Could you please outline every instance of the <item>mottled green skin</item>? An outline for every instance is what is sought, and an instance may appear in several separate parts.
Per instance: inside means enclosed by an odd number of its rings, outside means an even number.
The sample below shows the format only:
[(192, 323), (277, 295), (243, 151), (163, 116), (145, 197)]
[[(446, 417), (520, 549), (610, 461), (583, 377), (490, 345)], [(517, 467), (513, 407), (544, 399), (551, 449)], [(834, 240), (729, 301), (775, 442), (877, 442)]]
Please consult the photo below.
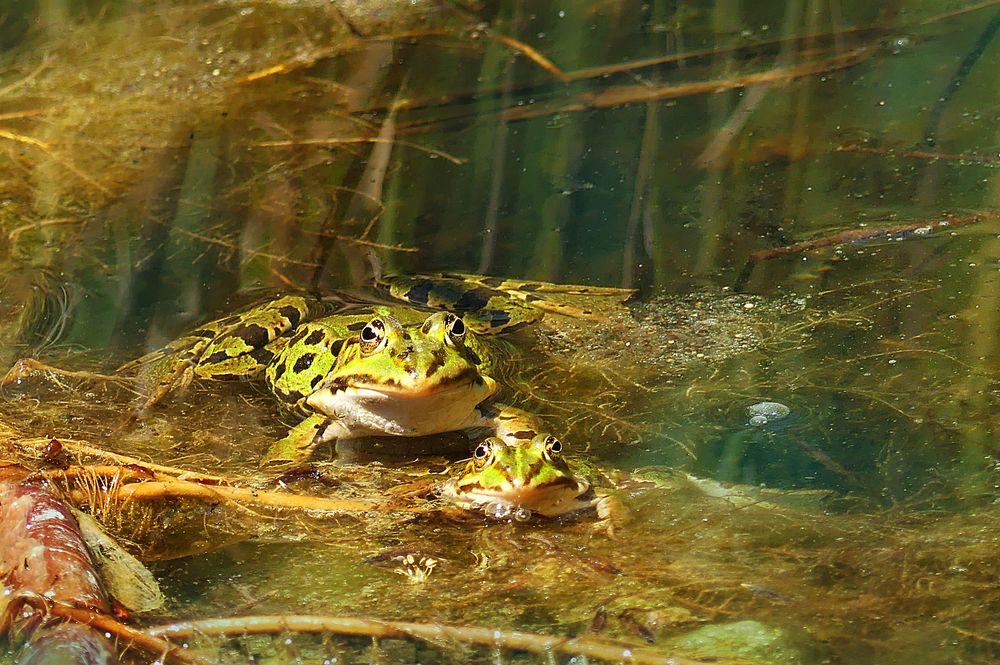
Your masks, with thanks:
[(533, 415), (490, 401), (499, 388), (493, 378), (499, 344), (479, 338), (473, 331), (495, 334), (541, 320), (543, 310), (590, 319), (592, 312), (544, 300), (542, 291), (623, 295), (620, 290), (558, 285), (466, 275), (442, 274), (428, 277), (395, 276), (377, 280), (376, 285), (398, 298), (422, 307), (449, 310), (428, 315), (424, 310), (404, 305), (355, 308), (325, 317), (318, 303), (299, 296), (285, 296), (242, 313), (208, 323), (164, 348), (121, 368), (139, 370), (140, 378), (152, 382), (143, 410), (157, 403), (174, 389), (188, 385), (194, 378), (263, 380), (284, 405), (297, 411), (305, 418), (270, 449), (262, 464), (275, 469), (291, 469), (305, 461), (319, 442), (375, 435), (418, 436), (487, 426), (508, 445), (523, 445), (540, 429)]
[(287, 339), (286, 335), (311, 315), (307, 300), (297, 296), (284, 296), (243, 313), (211, 322), (199, 328), (187, 337), (212, 335), (194, 365), (194, 374), (200, 378), (258, 378), (268, 362)]
[(574, 473), (562, 456), (562, 445), (555, 437), (540, 432), (530, 442), (512, 445), (496, 437), (490, 437), (481, 443), (461, 474), (447, 482), (442, 489), (443, 496), (460, 507), (468, 509), (482, 509), (493, 516), (502, 517), (524, 511), (552, 517), (595, 505), (595, 498), (588, 481)]
[[(301, 465), (316, 445), (325, 441), (376, 435), (419, 436), (476, 427), (490, 427), (502, 435), (519, 422), (530, 422), (530, 416), (498, 405), (484, 406), (499, 388), (488, 374), (491, 368), (489, 348), (454, 313), (438, 312), (431, 314), (404, 305), (361, 307), (310, 321), (310, 302), (298, 296), (285, 296), (238, 315), (211, 322), (132, 365), (149, 365), (157, 382), (146, 404), (153, 404), (178, 385), (186, 385), (195, 377), (206, 379), (262, 379), (285, 406), (295, 410), (305, 419), (270, 449), (263, 463), (278, 470)], [(501, 424), (498, 419), (501, 414), (508, 419)]]
[[(288, 296), (238, 315), (207, 324), (176, 342), (172, 346), (195, 345), (207, 334), (215, 335), (203, 349), (193, 367), (195, 376), (206, 379), (263, 379), (276, 396), (287, 406), (306, 411), (304, 400), (316, 390), (359, 382), (371, 386), (384, 386), (393, 390), (422, 391), (476, 371), (489, 371), (489, 349), (472, 333), (466, 331), (459, 342), (450, 338), (449, 327), (456, 317), (442, 312), (431, 314), (404, 305), (365, 307), (307, 322), (309, 304), (302, 297)], [(359, 334), (375, 318), (385, 326), (385, 340), (379, 347), (364, 353)]]
[[(381, 307), (361, 309), (348, 315), (335, 315), (302, 324), (265, 366), (265, 380), (276, 396), (287, 404), (308, 412), (305, 401), (315, 391), (355, 385), (377, 386), (396, 392), (417, 392), (426, 391), (455, 380), (473, 380), (476, 373), (488, 373), (491, 368), (488, 346), (468, 331), (460, 342), (451, 339), (448, 328), (455, 316), (441, 312), (430, 315), (405, 306)], [(358, 332), (376, 317), (382, 320), (386, 328), (384, 346), (372, 352), (364, 352)]]

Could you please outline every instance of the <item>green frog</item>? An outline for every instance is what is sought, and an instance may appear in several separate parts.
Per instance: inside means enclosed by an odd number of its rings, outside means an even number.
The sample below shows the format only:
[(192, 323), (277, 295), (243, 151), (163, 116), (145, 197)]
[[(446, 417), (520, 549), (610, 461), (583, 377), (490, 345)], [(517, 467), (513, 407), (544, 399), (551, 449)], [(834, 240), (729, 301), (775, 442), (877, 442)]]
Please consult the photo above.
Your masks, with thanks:
[[(370, 436), (419, 436), (486, 427), (507, 444), (516, 445), (530, 440), (540, 430), (537, 419), (524, 411), (491, 401), (500, 388), (493, 377), (501, 344), (489, 335), (509, 331), (541, 320), (547, 299), (535, 293), (557, 289), (563, 292), (621, 296), (630, 292), (614, 289), (596, 289), (462, 275), (445, 274), (430, 276), (393, 276), (377, 279), (376, 285), (393, 297), (417, 305), (349, 305), (330, 315), (327, 304), (298, 295), (281, 296), (244, 312), (207, 323), (159, 350), (123, 366), (119, 371), (137, 371), (151, 383), (142, 410), (148, 409), (176, 388), (188, 385), (194, 378), (262, 380), (282, 403), (304, 418), (268, 451), (261, 465), (280, 472), (302, 466), (316, 446), (324, 442)], [(548, 310), (586, 318), (594, 315), (590, 311), (550, 303)]]
[(513, 444), (533, 434), (539, 426), (534, 417), (520, 410), (490, 401), (500, 388), (492, 376), (493, 347), (469, 329), (461, 317), (445, 312), (428, 313), (404, 306), (369, 306), (307, 321), (312, 305), (302, 296), (285, 296), (240, 314), (210, 322), (158, 351), (122, 367), (123, 372), (138, 369), (153, 383), (143, 408), (152, 406), (172, 390), (197, 378), (218, 380), (235, 379), (262, 380), (281, 402), (304, 419), (271, 447), (261, 465), (274, 470), (289, 470), (302, 465), (317, 445), (329, 441), (378, 435), (417, 436), (484, 427)]
[(532, 514), (555, 517), (579, 510), (597, 506), (599, 499), (587, 480), (573, 471), (563, 456), (563, 444), (555, 437), (546, 433), (538, 433), (529, 442), (512, 445), (497, 437), (487, 438), (477, 446), (471, 459), (460, 474), (443, 484), (440, 492), (444, 498), (462, 508), (481, 511), (492, 517), (526, 519)]

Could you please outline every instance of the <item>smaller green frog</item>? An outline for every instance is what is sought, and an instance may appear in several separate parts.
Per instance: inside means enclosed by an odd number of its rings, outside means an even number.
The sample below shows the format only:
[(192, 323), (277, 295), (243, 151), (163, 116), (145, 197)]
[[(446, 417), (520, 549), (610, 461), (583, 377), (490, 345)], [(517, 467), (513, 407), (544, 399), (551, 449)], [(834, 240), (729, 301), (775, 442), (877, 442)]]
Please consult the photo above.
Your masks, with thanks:
[(478, 445), (471, 460), (460, 475), (446, 482), (441, 491), (443, 497), (462, 508), (473, 510), (481, 510), (491, 517), (526, 519), (533, 513), (548, 517), (555, 517), (590, 507), (600, 508), (601, 499), (593, 490), (588, 481), (574, 472), (562, 455), (563, 444), (551, 434), (538, 433), (527, 443), (510, 444), (497, 437), (489, 437)]

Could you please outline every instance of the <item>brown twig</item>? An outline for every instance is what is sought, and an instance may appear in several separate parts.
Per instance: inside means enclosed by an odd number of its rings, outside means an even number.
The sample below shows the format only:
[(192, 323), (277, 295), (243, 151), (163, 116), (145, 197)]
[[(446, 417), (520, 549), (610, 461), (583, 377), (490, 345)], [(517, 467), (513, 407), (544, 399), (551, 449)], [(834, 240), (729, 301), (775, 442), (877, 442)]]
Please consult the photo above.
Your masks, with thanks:
[(133, 378), (117, 375), (110, 375), (86, 371), (72, 371), (53, 366), (31, 358), (24, 358), (17, 361), (0, 380), (0, 387), (21, 381), (36, 372), (48, 372), (56, 375), (89, 380), (106, 381), (121, 384), (134, 382)]
[[(812, 34), (739, 45), (728, 48), (713, 48), (688, 51), (644, 59), (571, 71), (564, 74), (571, 82), (593, 80), (600, 81), (613, 76), (634, 73), (641, 70), (714, 58), (731, 53), (740, 54), (744, 59), (776, 47), (789, 47), (825, 41), (842, 41), (846, 38), (876, 40), (886, 33), (886, 29), (881, 27), (842, 30), (837, 32)], [(481, 87), (453, 92), (445, 101), (438, 96), (410, 99), (396, 107), (400, 109), (415, 110), (457, 103), (475, 98), (481, 100), (490, 95), (508, 97), (515, 93), (538, 98), (539, 85), (522, 86), (512, 90), (509, 85), (496, 85), (492, 87)], [(365, 113), (388, 111), (388, 106), (383, 103), (369, 106), (364, 109)]]
[(43, 71), (51, 66), (51, 62), (47, 60), (39, 64), (37, 67), (24, 77), (14, 82), (3, 88), (0, 88), (0, 97), (5, 96), (19, 88), (29, 83)]
[(414, 253), (419, 251), (417, 248), (400, 245), (391, 245), (368, 240), (361, 238), (357, 238), (324, 231), (305, 231), (304, 234), (309, 235), (333, 238), (341, 241), (368, 247), (389, 251), (393, 251), (409, 253)]
[[(215, 483), (231, 481), (220, 476), (190, 471), (175, 467), (160, 465), (137, 458), (116, 454), (75, 440), (56, 438), (63, 450), (73, 453), (76, 457), (89, 456), (107, 460), (121, 466), (127, 466), (147, 470), (154, 473), (162, 473), (177, 479)], [(53, 440), (53, 438), (40, 438), (20, 439), (16, 441), (17, 448), (37, 448), (43, 455)], [(107, 468), (120, 468), (116, 466)]]
[[(503, 108), (494, 113), (502, 121), (511, 122), (528, 120), (558, 114), (578, 113), (596, 109), (605, 109), (619, 106), (716, 93), (767, 83), (784, 82), (807, 76), (849, 68), (861, 63), (876, 53), (877, 49), (873, 47), (862, 47), (844, 54), (821, 60), (807, 62), (787, 67), (777, 67), (761, 72), (726, 78), (672, 85), (640, 85), (618, 86), (595, 92), (582, 93), (566, 101), (560, 100), (553, 102)], [(451, 123), (470, 120), (495, 122), (497, 118), (481, 113), (474, 118), (454, 117), (413, 122), (400, 127), (400, 133), (415, 134), (434, 130)]]
[(921, 21), (919, 25), (923, 26), (951, 18), (974, 12), (1000, 4), (1000, 0), (989, 0), (973, 5), (935, 15)]
[[(494, 649), (510, 649), (539, 654), (557, 653), (579, 655), (615, 662), (627, 662), (636, 665), (664, 665), (669, 662), (678, 665), (699, 665), (708, 662), (664, 653), (645, 646), (588, 637), (567, 637), (481, 627), (377, 620), (349, 617), (302, 615), (260, 615), (181, 622), (147, 628), (148, 635), (166, 639), (189, 638), (201, 635), (239, 636), (253, 634), (278, 634), (287, 632), (322, 633), (392, 639), (417, 640), (435, 643), (445, 639)], [(709, 661), (715, 665), (734, 665), (750, 662), (740, 658), (719, 658)]]
[(109, 189), (94, 179), (71, 162), (57, 155), (52, 149), (51, 144), (39, 140), (32, 137), (0, 129), (0, 138), (5, 138), (9, 140), (34, 147), (42, 151), (54, 161), (96, 189), (109, 195), (113, 192)]
[[(226, 485), (210, 485), (174, 478), (122, 484), (115, 488), (115, 498), (124, 501), (149, 501), (176, 498), (192, 499), (215, 502), (228, 501), (239, 504), (247, 504), (276, 509), (290, 509), (346, 513), (365, 512), (378, 509), (379, 505), (372, 502), (330, 499), (303, 495), (260, 490), (247, 487), (237, 487)], [(88, 493), (82, 489), (71, 490), (68, 496), (75, 503), (87, 502)]]
[[(375, 137), (348, 137), (344, 138), (312, 139), (269, 141), (249, 143), (250, 147), (274, 147), (325, 146), (346, 145), (368, 143), (380, 143), (386, 141)], [(444, 159), (454, 164), (464, 164), (467, 160), (457, 157), (446, 152), (411, 142), (393, 139), (391, 143), (419, 150)]]
[(8, 234), (8, 240), (12, 245), (16, 243), (17, 239), (21, 233), (32, 230), (39, 230), (45, 227), (56, 225), (76, 223), (81, 223), (84, 219), (65, 217), (63, 218), (55, 218), (28, 223), (14, 228)]
[(943, 227), (957, 227), (1000, 218), (1000, 212), (990, 212), (970, 215), (962, 217), (953, 217), (940, 220), (918, 222), (886, 227), (853, 229), (828, 236), (781, 247), (762, 250), (751, 254), (736, 280), (733, 287), (735, 291), (741, 291), (749, 279), (755, 266), (758, 262), (784, 256), (806, 252), (814, 249), (888, 235), (913, 232), (924, 229), (928, 232)]
[(869, 154), (931, 160), (957, 161), (994, 164), (1000, 163), (1000, 156), (994, 155), (958, 154), (919, 150), (902, 150), (877, 148), (853, 145), (844, 145), (836, 148), (836, 152)]
[(570, 82), (570, 77), (555, 65), (547, 58), (534, 48), (512, 37), (505, 35), (491, 33), (487, 33), (488, 37), (505, 45), (523, 54), (544, 70), (548, 72), (564, 83)]
[(187, 649), (173, 645), (166, 639), (128, 626), (107, 615), (62, 604), (52, 604), (47, 607), (49, 614), (90, 626), (115, 637), (120, 648), (134, 646), (150, 654), (170, 662), (179, 663), (186, 665), (212, 665), (212, 662), (190, 653)]
[[(174, 226), (172, 229), (196, 240), (210, 244), (223, 247), (235, 251), (240, 251), (241, 249), (237, 244), (218, 238), (207, 236)], [(319, 267), (316, 263), (294, 259), (290, 257), (278, 255), (260, 251), (251, 251), (251, 256), (260, 256), (268, 259), (291, 264), (314, 268)]]
[(0, 121), (19, 119), (38, 116), (47, 114), (51, 112), (51, 109), (41, 108), (43, 109), (31, 109), (0, 114)]

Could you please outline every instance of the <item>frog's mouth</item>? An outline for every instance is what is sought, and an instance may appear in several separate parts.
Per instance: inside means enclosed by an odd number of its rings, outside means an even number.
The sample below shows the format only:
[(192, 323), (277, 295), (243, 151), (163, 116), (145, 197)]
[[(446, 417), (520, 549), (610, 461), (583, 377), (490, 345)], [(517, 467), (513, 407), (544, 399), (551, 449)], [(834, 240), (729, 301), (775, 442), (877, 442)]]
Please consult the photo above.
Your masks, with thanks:
[(483, 399), (494, 394), (498, 389), (495, 381), (471, 367), (459, 374), (444, 380), (419, 384), (402, 383), (393, 379), (377, 379), (373, 376), (362, 374), (338, 377), (324, 388), (334, 393), (347, 392), (360, 397), (374, 398), (383, 397), (420, 399), (452, 392), (456, 393), (465, 392), (471, 389), (483, 393)]
[(405, 436), (420, 436), (464, 429), (474, 425), (481, 417), (476, 408), (493, 395), (498, 389), (495, 380), (473, 371), (450, 380), (423, 386), (408, 386), (383, 382), (355, 381), (341, 384), (341, 376), (330, 385), (311, 394), (307, 399), (307, 405), (318, 412), (334, 417), (345, 424), (355, 436), (376, 435)]
[(487, 488), (474, 484), (460, 485), (456, 483), (447, 483), (442, 491), (445, 496), (466, 509), (486, 508), (487, 512), (500, 516), (504, 516), (517, 510), (525, 510), (547, 517), (554, 517), (591, 506), (593, 494), (587, 481), (566, 477), (562, 477), (538, 486), (524, 487), (512, 485), (502, 488)]

